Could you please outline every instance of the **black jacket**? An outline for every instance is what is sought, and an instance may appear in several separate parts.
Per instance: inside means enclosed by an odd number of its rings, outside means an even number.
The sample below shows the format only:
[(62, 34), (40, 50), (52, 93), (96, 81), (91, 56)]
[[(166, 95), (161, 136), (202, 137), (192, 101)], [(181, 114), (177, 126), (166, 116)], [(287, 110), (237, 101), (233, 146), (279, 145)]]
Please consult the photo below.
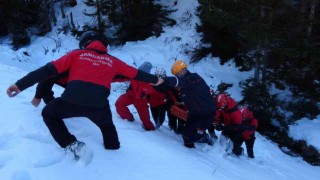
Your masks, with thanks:
[(64, 88), (65, 88), (67, 84), (67, 79), (69, 74), (68, 70), (67, 72), (62, 73), (51, 77), (38, 83), (36, 89), (35, 98), (42, 98), (46, 104), (53, 100), (54, 98), (54, 93), (52, 90), (53, 85), (56, 84)]
[(165, 78), (165, 84), (169, 86), (182, 88), (181, 89), (181, 94), (180, 96), (182, 100), (186, 105), (188, 109), (190, 115), (194, 116), (195, 117), (202, 117), (210, 114), (211, 115), (215, 115), (216, 105), (210, 93), (210, 89), (202, 77), (200, 77), (197, 73), (193, 73), (187, 72), (187, 74), (183, 77), (169, 77)]

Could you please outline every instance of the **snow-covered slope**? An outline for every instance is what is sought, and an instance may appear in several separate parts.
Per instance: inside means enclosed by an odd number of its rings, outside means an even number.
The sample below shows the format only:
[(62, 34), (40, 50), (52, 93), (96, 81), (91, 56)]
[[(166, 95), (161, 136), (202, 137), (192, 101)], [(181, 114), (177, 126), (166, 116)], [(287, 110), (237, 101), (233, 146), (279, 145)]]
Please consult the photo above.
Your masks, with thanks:
[[(273, 143), (258, 134), (254, 150), (256, 159), (248, 159), (246, 155), (239, 157), (227, 156), (221, 146), (217, 142), (213, 147), (209, 146), (197, 145), (197, 149), (188, 149), (183, 146), (182, 138), (168, 129), (167, 123), (157, 131), (147, 132), (143, 130), (137, 114), (134, 108), (130, 107), (136, 119), (133, 123), (123, 121), (117, 114), (114, 107), (114, 102), (122, 92), (122, 83), (113, 83), (111, 94), (109, 98), (114, 122), (118, 132), (121, 144), (121, 149), (114, 151), (108, 151), (103, 148), (102, 137), (98, 128), (85, 118), (73, 118), (65, 120), (70, 132), (76, 135), (78, 139), (85, 142), (95, 155), (88, 165), (82, 165), (74, 161), (71, 156), (58, 146), (51, 136), (41, 117), (42, 103), (38, 108), (34, 108), (30, 102), (34, 95), (35, 90), (34, 86), (24, 91), (14, 98), (10, 99), (5, 93), (7, 87), (32, 70), (52, 60), (77, 47), (77, 41), (70, 35), (56, 34), (52, 32), (48, 36), (56, 38), (61, 38), (62, 46), (58, 51), (52, 52), (55, 47), (55, 43), (52, 39), (47, 37), (35, 38), (33, 44), (16, 52), (11, 50), (6, 44), (0, 44), (0, 75), (2, 79), (0, 85), (0, 143), (0, 179), (7, 180), (48, 180), (52, 179), (71, 180), (103, 179), (120, 180), (128, 179), (137, 180), (151, 179), (158, 180), (177, 179), (192, 180), (197, 179), (202, 180), (216, 179), (227, 180), (231, 179), (244, 180), (266, 179), (293, 180), (315, 180), (320, 178), (320, 167), (313, 167), (306, 163), (300, 158), (294, 158), (285, 154)], [(199, 44), (199, 36), (194, 29), (195, 23), (199, 21), (195, 15), (195, 9), (198, 4), (195, 0), (178, 0), (178, 11), (171, 16), (179, 21), (176, 26), (165, 28), (165, 32), (158, 38), (152, 37), (144, 41), (128, 43), (122, 47), (109, 47), (109, 53), (137, 67), (145, 61), (149, 61), (155, 66), (165, 67), (169, 75), (171, 65), (175, 58), (189, 61), (191, 57), (183, 52), (191, 50)], [(239, 73), (232, 63), (221, 67), (215, 58), (207, 57), (198, 64), (189, 66), (190, 71), (197, 72), (214, 88), (222, 81), (234, 84), (233, 88), (229, 91), (236, 100), (241, 98), (240, 90), (237, 85), (239, 81), (252, 75), (251, 72), (245, 73)], [(80, 14), (84, 6), (79, 0), (78, 5), (67, 10), (77, 15), (79, 23), (87, 19)], [(56, 95), (62, 94), (63, 89), (55, 86), (54, 90)], [(50, 52), (45, 55), (43, 47), (49, 48)], [(170, 1), (162, 1), (162, 3), (174, 3)], [(24, 55), (23, 52), (28, 52), (29, 56)]]

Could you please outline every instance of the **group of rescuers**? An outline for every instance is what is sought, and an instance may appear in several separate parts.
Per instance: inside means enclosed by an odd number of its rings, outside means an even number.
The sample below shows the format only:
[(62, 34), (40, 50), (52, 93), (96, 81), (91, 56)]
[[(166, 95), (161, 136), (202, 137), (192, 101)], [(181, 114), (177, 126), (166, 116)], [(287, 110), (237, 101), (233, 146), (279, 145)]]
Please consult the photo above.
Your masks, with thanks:
[[(253, 148), (255, 139), (255, 133), (258, 123), (252, 112), (246, 107), (238, 107), (234, 99), (226, 93), (214, 94), (203, 78), (197, 74), (189, 71), (185, 62), (181, 60), (176, 60), (171, 67), (171, 73), (175, 76), (167, 76), (164, 68), (156, 68), (155, 73), (150, 74), (153, 65), (149, 62), (145, 62), (136, 69), (108, 53), (107, 43), (103, 40), (93, 31), (87, 31), (81, 35), (79, 43), (80, 49), (76, 49), (53, 61), (29, 73), (7, 88), (8, 97), (13, 97), (37, 83), (35, 96), (32, 100), (32, 104), (37, 107), (42, 99), (46, 104), (42, 111), (42, 116), (45, 123), (54, 139), (61, 147), (71, 151), (77, 159), (78, 155), (78, 150), (85, 147), (85, 143), (80, 141), (68, 131), (63, 119), (74, 117), (86, 117), (101, 129), (105, 149), (113, 150), (121, 148), (117, 132), (113, 123), (108, 98), (110, 94), (111, 83), (129, 81), (130, 85), (124, 94), (120, 95), (115, 104), (116, 111), (122, 119), (132, 123), (135, 119), (127, 106), (132, 105), (136, 108), (144, 129), (148, 131), (159, 129), (163, 124), (167, 113), (169, 128), (177, 134), (181, 134), (185, 148), (196, 148), (195, 143), (206, 143), (211, 145), (218, 140), (214, 130), (222, 131), (219, 140), (220, 144), (231, 144), (228, 152), (237, 156), (244, 154), (241, 145), (245, 142), (248, 157), (254, 158)], [(60, 97), (54, 98), (52, 88), (55, 83), (65, 88)], [(154, 123), (150, 121), (149, 105)]]

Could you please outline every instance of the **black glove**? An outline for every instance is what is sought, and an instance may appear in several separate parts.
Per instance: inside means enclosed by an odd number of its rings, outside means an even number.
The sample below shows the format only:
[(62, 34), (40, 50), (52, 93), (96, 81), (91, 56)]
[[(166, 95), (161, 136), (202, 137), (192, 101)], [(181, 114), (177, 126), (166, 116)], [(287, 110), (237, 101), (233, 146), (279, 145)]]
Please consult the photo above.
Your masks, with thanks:
[(222, 124), (218, 123), (220, 124), (217, 124), (214, 126), (217, 131), (223, 131), (225, 128)]

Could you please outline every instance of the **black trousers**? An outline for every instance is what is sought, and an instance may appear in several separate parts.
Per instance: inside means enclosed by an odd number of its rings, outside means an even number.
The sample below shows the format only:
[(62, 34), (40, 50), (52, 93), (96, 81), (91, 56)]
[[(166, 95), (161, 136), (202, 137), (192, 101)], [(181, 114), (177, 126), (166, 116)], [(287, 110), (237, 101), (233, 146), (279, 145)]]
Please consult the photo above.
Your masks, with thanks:
[(182, 134), (183, 138), (185, 144), (191, 144), (197, 141), (202, 137), (205, 132), (205, 131), (208, 127), (209, 129), (210, 123), (211, 125), (214, 118), (214, 114), (209, 114), (204, 116), (198, 117), (190, 115), (189, 116), (187, 120)]
[(241, 131), (224, 130), (223, 129), (222, 134), (227, 137), (232, 141), (233, 145), (233, 147), (232, 151), (234, 154), (238, 156), (241, 155), (241, 154), (243, 150), (241, 147), (242, 141), (241, 135)]
[(252, 138), (248, 140), (243, 140), (242, 138), (241, 143), (241, 145), (244, 141), (245, 143), (248, 157), (253, 158), (254, 158), (254, 154), (253, 150), (255, 139), (255, 137)]
[(99, 127), (103, 136), (104, 145), (106, 149), (119, 149), (120, 145), (116, 129), (114, 125), (112, 120), (112, 116), (109, 105), (105, 107), (99, 108), (93, 108), (75, 105), (69, 103), (65, 101), (60, 98), (57, 98), (46, 105), (42, 111), (43, 119), (51, 134), (57, 143), (63, 148), (67, 147), (68, 145), (76, 140), (76, 137), (69, 132), (63, 120), (63, 119), (67, 118), (76, 117), (86, 117)]
[(177, 134), (181, 134), (185, 125), (185, 121), (181, 119), (180, 119), (172, 114), (170, 110), (167, 111), (168, 122), (169, 128), (175, 132)]
[(177, 124), (178, 118), (176, 116), (172, 115), (170, 109), (167, 113), (168, 120), (168, 124), (170, 128), (171, 129), (175, 130), (177, 128)]
[(165, 115), (167, 111), (167, 109), (168, 109), (166, 105), (162, 105), (158, 107), (152, 107), (150, 106), (151, 113), (153, 118), (156, 125), (158, 124), (162, 125), (165, 119)]

